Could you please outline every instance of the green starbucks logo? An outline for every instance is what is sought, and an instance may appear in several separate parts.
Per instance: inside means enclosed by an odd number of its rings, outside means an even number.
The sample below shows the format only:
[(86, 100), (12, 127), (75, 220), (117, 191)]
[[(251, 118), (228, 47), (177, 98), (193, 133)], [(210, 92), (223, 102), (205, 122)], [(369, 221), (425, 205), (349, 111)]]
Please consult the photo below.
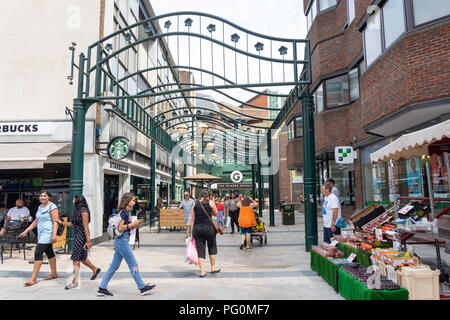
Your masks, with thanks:
[(110, 143), (108, 147), (108, 154), (111, 159), (120, 160), (126, 158), (129, 152), (128, 139), (124, 137), (115, 137)]

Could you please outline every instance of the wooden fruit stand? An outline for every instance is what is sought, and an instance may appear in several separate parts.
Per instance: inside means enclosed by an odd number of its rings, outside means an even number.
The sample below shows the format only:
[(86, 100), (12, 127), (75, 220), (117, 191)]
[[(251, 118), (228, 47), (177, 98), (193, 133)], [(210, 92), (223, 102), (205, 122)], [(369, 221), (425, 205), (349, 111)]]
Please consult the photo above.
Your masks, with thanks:
[(186, 228), (186, 224), (184, 218), (184, 214), (182, 210), (180, 211), (177, 209), (161, 209), (160, 212), (159, 222), (158, 229), (158, 234), (160, 231), (162, 226), (163, 227), (167, 227)]

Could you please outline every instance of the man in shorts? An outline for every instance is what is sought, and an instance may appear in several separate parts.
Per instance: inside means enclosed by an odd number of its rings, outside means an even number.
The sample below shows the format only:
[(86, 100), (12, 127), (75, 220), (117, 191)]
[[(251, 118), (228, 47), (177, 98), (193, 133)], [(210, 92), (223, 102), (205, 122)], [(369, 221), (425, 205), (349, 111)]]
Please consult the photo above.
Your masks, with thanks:
[(184, 192), (184, 199), (180, 204), (178, 209), (180, 210), (183, 209), (184, 211), (184, 218), (186, 225), (186, 237), (187, 239), (190, 235), (191, 230), (190, 226), (191, 222), (191, 212), (195, 201), (192, 198), (188, 192)]

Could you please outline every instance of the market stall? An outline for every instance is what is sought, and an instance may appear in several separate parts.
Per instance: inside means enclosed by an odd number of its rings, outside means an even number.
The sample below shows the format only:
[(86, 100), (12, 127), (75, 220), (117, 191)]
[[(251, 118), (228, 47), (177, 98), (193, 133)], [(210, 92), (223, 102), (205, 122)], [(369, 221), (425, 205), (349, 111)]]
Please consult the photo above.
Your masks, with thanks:
[[(450, 218), (450, 181), (448, 177), (450, 144), (450, 119), (434, 126), (402, 136), (393, 142), (371, 154), (370, 159), (374, 165), (373, 185), (373, 192), (376, 203), (372, 203), (349, 219), (348, 225), (353, 229), (333, 238), (331, 243), (313, 247), (311, 251), (311, 268), (346, 299), (353, 300), (408, 300), (429, 300), (450, 299), (449, 277), (442, 265), (440, 257), (440, 246), (450, 241), (449, 234), (440, 230), (439, 222)], [(437, 269), (424, 264), (421, 258), (414, 253), (414, 245), (429, 244), (436, 246)], [(384, 175), (377, 171), (379, 167), (385, 168)]]

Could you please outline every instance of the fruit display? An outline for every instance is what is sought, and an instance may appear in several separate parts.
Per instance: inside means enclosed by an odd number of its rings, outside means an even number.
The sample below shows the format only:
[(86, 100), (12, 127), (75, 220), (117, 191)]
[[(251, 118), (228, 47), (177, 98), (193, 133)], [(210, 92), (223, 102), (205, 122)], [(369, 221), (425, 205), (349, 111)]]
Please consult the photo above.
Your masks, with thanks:
[(362, 227), (362, 230), (370, 232), (374, 231), (374, 229), (383, 224), (391, 220), (392, 216), (387, 213), (385, 213), (375, 219), (371, 221), (367, 224)]
[(427, 204), (416, 202), (412, 202), (407, 205), (412, 206), (412, 207), (407, 213), (403, 214), (404, 213), (399, 213), (399, 218), (402, 219), (412, 218), (416, 221), (420, 220), (423, 217), (429, 214), (431, 210), (430, 206)]
[(324, 257), (333, 257), (342, 258), (345, 256), (344, 252), (338, 251), (338, 249), (326, 243), (323, 243), (319, 246), (313, 246), (312, 249), (320, 255)]
[(331, 246), (332, 245), (325, 243), (320, 244), (321, 247), (326, 250), (330, 252), (331, 253), (335, 253), (339, 250), (335, 247)]
[(393, 266), (394, 267), (406, 266), (406, 265), (410, 266), (414, 266), (418, 265), (419, 262), (417, 257), (413, 256), (411, 253), (407, 252), (399, 252), (401, 253), (386, 254), (386, 258), (383, 260), (385, 264), (388, 264)]
[(332, 262), (332, 263), (336, 265), (340, 265), (353, 266), (358, 264), (354, 262), (350, 262), (346, 259), (338, 258), (329, 257), (328, 260)]
[[(367, 268), (359, 265), (352, 265), (348, 266), (342, 266), (342, 269), (364, 284), (367, 288), (367, 283), (369, 279), (373, 274), (374, 273), (367, 273)], [(399, 286), (390, 280), (387, 279), (387, 278), (380, 275), (381, 279), (380, 280), (380, 288), (374, 289), (377, 290), (396, 290), (400, 289), (400, 286)]]
[(360, 229), (362, 229), (362, 227), (378, 217), (378, 216), (382, 215), (385, 211), (384, 207), (383, 206), (379, 206), (366, 215), (362, 217), (358, 220), (354, 222), (354, 224), (355, 228)]
[(311, 249), (320, 255), (327, 258), (330, 257), (334, 257), (335, 253), (332, 253), (326, 250), (319, 246), (313, 246)]

